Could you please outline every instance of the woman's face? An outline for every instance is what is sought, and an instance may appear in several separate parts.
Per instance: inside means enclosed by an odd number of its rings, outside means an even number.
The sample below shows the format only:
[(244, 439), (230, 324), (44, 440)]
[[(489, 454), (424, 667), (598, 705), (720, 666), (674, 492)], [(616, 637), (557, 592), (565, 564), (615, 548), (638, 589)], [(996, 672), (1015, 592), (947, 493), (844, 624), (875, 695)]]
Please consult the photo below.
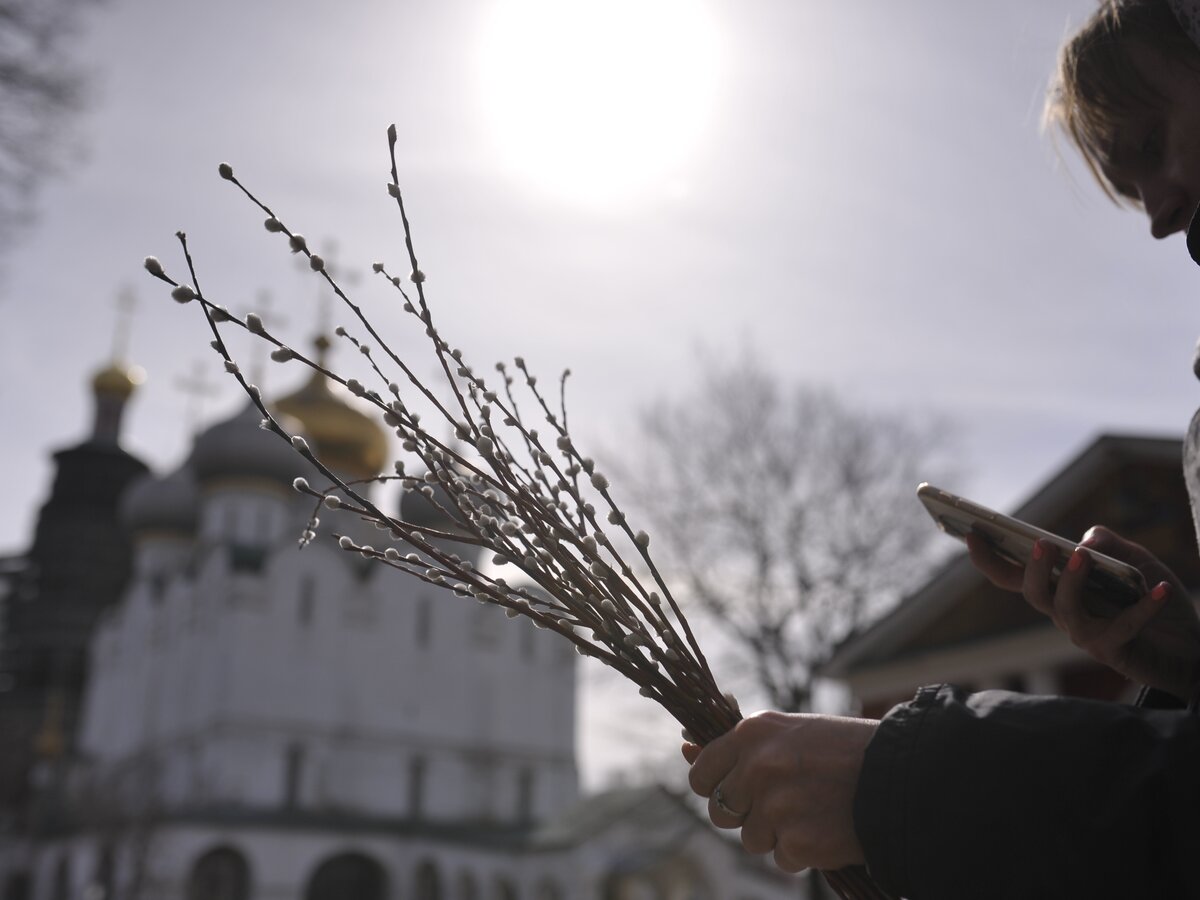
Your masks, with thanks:
[(1111, 155), (1111, 164), (1106, 172), (1115, 187), (1123, 194), (1140, 202), (1148, 217), (1152, 236), (1159, 239), (1186, 229), (1200, 201), (1200, 70), (1166, 57), (1143, 44), (1132, 44), (1129, 56), (1146, 81), (1162, 98), (1161, 105), (1146, 108), (1131, 117), (1115, 133)]

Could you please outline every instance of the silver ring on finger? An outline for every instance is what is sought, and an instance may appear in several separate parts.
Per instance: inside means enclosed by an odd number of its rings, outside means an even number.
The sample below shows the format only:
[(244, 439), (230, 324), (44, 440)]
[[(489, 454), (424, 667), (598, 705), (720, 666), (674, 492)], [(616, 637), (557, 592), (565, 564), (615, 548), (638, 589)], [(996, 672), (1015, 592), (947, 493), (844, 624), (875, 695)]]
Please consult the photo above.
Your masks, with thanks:
[(718, 784), (713, 793), (712, 798), (714, 803), (721, 811), (730, 816), (739, 819), (745, 819), (748, 813), (739, 812), (729, 807), (725, 802), (722, 789), (722, 785)]

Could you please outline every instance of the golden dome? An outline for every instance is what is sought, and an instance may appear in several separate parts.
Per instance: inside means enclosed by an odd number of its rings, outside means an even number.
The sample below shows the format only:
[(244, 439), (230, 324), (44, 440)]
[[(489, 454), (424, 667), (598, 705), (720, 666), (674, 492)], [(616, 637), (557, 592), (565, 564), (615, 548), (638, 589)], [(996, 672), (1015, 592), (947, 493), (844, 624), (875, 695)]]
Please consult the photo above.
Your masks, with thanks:
[(95, 393), (116, 395), (127, 399), (134, 390), (144, 379), (144, 371), (139, 367), (135, 366), (126, 368), (115, 361), (108, 366), (96, 372), (92, 380), (92, 386)]
[(325, 376), (315, 371), (308, 382), (297, 391), (274, 402), (275, 409), (299, 420), (317, 458), (329, 468), (345, 477), (356, 479), (374, 477), (383, 470), (388, 455), (388, 445), (385, 432), (374, 420), (335, 397)]

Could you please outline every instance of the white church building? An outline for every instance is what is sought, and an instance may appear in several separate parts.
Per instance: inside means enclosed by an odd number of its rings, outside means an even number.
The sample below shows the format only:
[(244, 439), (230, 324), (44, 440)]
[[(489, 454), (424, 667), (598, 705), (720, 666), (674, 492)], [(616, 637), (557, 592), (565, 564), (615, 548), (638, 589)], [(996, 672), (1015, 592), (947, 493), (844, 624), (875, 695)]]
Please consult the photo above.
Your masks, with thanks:
[[(297, 474), (317, 480), (286, 442), (259, 428), (259, 415), (250, 405), (197, 435), (186, 461), (165, 476), (143, 475), (124, 492), (119, 514), (133, 541), (132, 573), (121, 599), (101, 616), (91, 637), (87, 675), (74, 734), (53, 739), (63, 723), (48, 700), (35, 770), (35, 809), (23, 826), (0, 833), (0, 900), (691, 900), (767, 900), (804, 897), (803, 880), (785, 877), (713, 828), (682, 799), (654, 786), (580, 798), (575, 758), (577, 654), (557, 636), (338, 549), (329, 533), (362, 534), (367, 527), (345, 512), (322, 511), (322, 541), (297, 549), (313, 501), (290, 488)], [(322, 460), (349, 477), (373, 476), (388, 463), (384, 432), (316, 377), (274, 406), (294, 419)], [(403, 517), (416, 522), (434, 511), (418, 493), (403, 499)]]

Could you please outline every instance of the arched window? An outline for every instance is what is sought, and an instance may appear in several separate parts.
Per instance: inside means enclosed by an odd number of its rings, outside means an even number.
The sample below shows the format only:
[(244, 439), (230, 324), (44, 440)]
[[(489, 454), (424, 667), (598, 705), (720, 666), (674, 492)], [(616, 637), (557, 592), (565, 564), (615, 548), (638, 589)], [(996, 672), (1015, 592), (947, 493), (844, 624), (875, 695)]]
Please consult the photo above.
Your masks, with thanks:
[(442, 900), (442, 893), (439, 873), (435, 864), (429, 860), (425, 860), (417, 866), (415, 876), (415, 883), (414, 900)]
[(104, 846), (100, 851), (97, 861), (92, 885), (94, 889), (92, 893), (99, 900), (115, 900), (115, 871), (114, 852), (111, 846)]
[(217, 847), (206, 852), (196, 860), (188, 878), (186, 900), (246, 900), (249, 896), (249, 866), (244, 856), (238, 851), (230, 847)]
[(72, 900), (69, 860), (64, 855), (56, 865), (51, 893), (51, 900)]
[(479, 893), (477, 883), (473, 874), (468, 871), (464, 871), (459, 874), (457, 891), (454, 900), (479, 900)]
[(382, 866), (373, 859), (358, 853), (344, 853), (327, 859), (318, 866), (310, 879), (304, 895), (305, 900), (346, 900), (350, 898), (357, 900), (384, 900), (385, 895), (386, 877)]
[(4, 885), (3, 900), (29, 900), (31, 893), (30, 887), (31, 881), (29, 874), (24, 871), (18, 871), (9, 875)]
[(516, 820), (521, 823), (528, 823), (534, 818), (534, 773), (531, 767), (521, 767), (517, 773), (516, 808)]
[(414, 629), (415, 642), (418, 648), (425, 649), (429, 648), (432, 640), (433, 624), (433, 613), (432, 600), (428, 597), (420, 597), (417, 602)]
[(284, 749), (283, 796), (284, 807), (288, 809), (295, 809), (301, 805), (305, 754), (305, 749), (303, 745), (296, 742), (291, 742)]
[(417, 756), (410, 759), (408, 769), (408, 811), (411, 818), (418, 819), (424, 815), (425, 809), (425, 792), (427, 777), (427, 764), (423, 757)]

